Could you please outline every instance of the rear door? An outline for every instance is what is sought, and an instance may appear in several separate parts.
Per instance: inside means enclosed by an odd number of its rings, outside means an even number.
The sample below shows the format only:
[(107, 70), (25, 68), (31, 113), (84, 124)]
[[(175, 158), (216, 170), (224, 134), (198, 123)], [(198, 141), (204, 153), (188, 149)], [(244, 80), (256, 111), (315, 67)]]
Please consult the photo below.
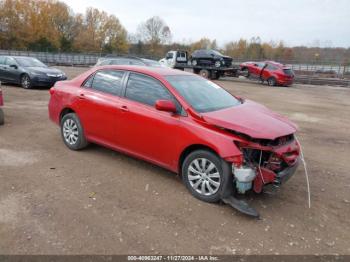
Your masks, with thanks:
[(81, 120), (87, 137), (95, 141), (111, 146), (115, 147), (117, 142), (115, 133), (118, 126), (118, 119), (120, 112), (120, 96), (125, 73), (124, 71), (112, 70), (100, 70), (88, 78), (84, 84), (78, 91), (78, 98), (75, 105), (76, 110)]
[(176, 147), (178, 139), (178, 133), (180, 114), (174, 114), (167, 112), (157, 111), (154, 106), (157, 100), (172, 100), (177, 104), (178, 110), (181, 113), (181, 106), (165, 86), (159, 81), (154, 78), (147, 75), (136, 73), (130, 73), (128, 79), (126, 86), (125, 95), (122, 99), (122, 103), (123, 113), (120, 118), (120, 124), (117, 132), (120, 146), (125, 150), (138, 156), (164, 166), (169, 167), (177, 162), (176, 155)]
[(256, 62), (256, 64), (255, 62), (251, 68), (251, 70), (250, 74), (257, 78), (259, 78), (261, 73), (264, 66), (264, 63), (258, 62)]
[(263, 80), (266, 80), (272, 76), (278, 68), (275, 66), (271, 64), (267, 64), (264, 68), (261, 74), (261, 76)]

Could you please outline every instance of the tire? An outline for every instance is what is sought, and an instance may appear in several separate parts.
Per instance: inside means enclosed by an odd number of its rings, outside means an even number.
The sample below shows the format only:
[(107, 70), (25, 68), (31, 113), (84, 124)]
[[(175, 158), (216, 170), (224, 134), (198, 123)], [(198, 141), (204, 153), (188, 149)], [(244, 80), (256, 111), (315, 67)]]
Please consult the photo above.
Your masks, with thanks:
[(273, 77), (271, 77), (267, 79), (267, 82), (269, 86), (276, 86), (276, 82), (277, 83), (275, 78)]
[(4, 121), (5, 123), (4, 118), (4, 113), (2, 109), (0, 107), (0, 125), (4, 125)]
[(244, 72), (244, 76), (247, 76), (245, 77), (249, 79), (250, 77), (250, 73), (248, 68), (245, 68), (241, 71)]
[(69, 149), (74, 150), (80, 150), (84, 148), (88, 145), (88, 142), (85, 137), (83, 128), (78, 117), (75, 113), (69, 113), (65, 115), (64, 115), (61, 120), (61, 135), (64, 142)]
[(199, 73), (203, 78), (210, 79), (211, 77), (211, 72), (209, 70), (203, 69), (202, 70), (201, 69)]
[(30, 89), (32, 86), (32, 82), (28, 74), (23, 74), (20, 79), (22, 88), (26, 89)]
[(221, 67), (221, 63), (218, 59), (217, 61), (214, 61), (214, 65), (216, 68), (220, 68)]
[(197, 66), (198, 64), (197, 60), (195, 59), (194, 58), (191, 62), (191, 63), (193, 66)]
[[(185, 159), (182, 166), (182, 179), (187, 188), (194, 197), (203, 201), (211, 203), (215, 203), (233, 193), (233, 176), (230, 172), (230, 165), (215, 154), (206, 150), (196, 150), (189, 154)], [(208, 171), (203, 172), (204, 168)]]

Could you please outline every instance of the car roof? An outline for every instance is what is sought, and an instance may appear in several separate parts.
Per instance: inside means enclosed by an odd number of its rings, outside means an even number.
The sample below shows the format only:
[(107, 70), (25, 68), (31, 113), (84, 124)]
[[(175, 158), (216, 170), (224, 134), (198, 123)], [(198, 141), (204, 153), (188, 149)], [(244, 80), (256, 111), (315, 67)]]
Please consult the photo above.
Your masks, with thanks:
[(265, 63), (268, 63), (274, 65), (278, 67), (284, 67), (285, 65), (281, 63), (273, 61), (265, 61)]
[(180, 70), (163, 67), (149, 67), (145, 66), (127, 65), (107, 65), (105, 66), (101, 66), (97, 67), (97, 70), (104, 69), (113, 69), (120, 70), (133, 71), (135, 72), (147, 74), (155, 76), (158, 75), (162, 76), (177, 75), (194, 75)]

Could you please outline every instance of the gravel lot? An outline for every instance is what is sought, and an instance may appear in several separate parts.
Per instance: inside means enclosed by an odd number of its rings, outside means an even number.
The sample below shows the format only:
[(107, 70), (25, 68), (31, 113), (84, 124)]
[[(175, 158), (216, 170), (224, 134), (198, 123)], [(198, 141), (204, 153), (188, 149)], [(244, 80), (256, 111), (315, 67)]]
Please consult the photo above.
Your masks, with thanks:
[[(312, 197), (312, 208), (308, 210), (305, 177), (301, 167), (296, 174), (276, 195), (253, 195), (248, 197), (252, 205), (260, 211), (263, 219), (255, 220), (240, 214), (227, 205), (202, 203), (191, 196), (177, 176), (163, 169), (113, 151), (94, 145), (81, 152), (74, 152), (67, 149), (61, 140), (58, 127), (49, 121), (47, 110), (49, 94), (47, 89), (25, 90), (15, 86), (4, 86), (6, 124), (0, 128), (0, 254), (197, 254), (350, 254), (350, 134), (350, 89), (299, 85), (288, 88), (278, 87), (272, 88), (243, 80), (224, 80), (218, 82), (231, 92), (264, 104), (270, 108), (289, 117), (300, 126), (299, 136), (309, 168)], [(71, 77), (85, 70), (81, 68), (62, 68)]]

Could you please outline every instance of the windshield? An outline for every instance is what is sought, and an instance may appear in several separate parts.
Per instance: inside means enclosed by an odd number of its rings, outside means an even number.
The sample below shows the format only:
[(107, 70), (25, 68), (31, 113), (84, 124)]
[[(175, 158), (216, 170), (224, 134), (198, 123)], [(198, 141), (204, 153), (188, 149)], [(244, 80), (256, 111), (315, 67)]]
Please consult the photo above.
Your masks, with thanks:
[(160, 63), (157, 61), (145, 59), (143, 59), (144, 63), (149, 66), (154, 67), (162, 67)]
[(15, 58), (19, 65), (23, 67), (48, 67), (36, 58), (22, 57), (24, 58), (20, 57), (22, 58)]
[(212, 50), (212, 54), (213, 53), (216, 55), (221, 56), (225, 56), (219, 52), (220, 51)]
[(202, 113), (215, 111), (239, 105), (241, 102), (229, 93), (219, 86), (212, 82), (205, 79), (201, 77), (195, 76), (178, 75), (176, 76), (167, 76), (166, 78), (168, 81), (179, 93), (197, 112)]

